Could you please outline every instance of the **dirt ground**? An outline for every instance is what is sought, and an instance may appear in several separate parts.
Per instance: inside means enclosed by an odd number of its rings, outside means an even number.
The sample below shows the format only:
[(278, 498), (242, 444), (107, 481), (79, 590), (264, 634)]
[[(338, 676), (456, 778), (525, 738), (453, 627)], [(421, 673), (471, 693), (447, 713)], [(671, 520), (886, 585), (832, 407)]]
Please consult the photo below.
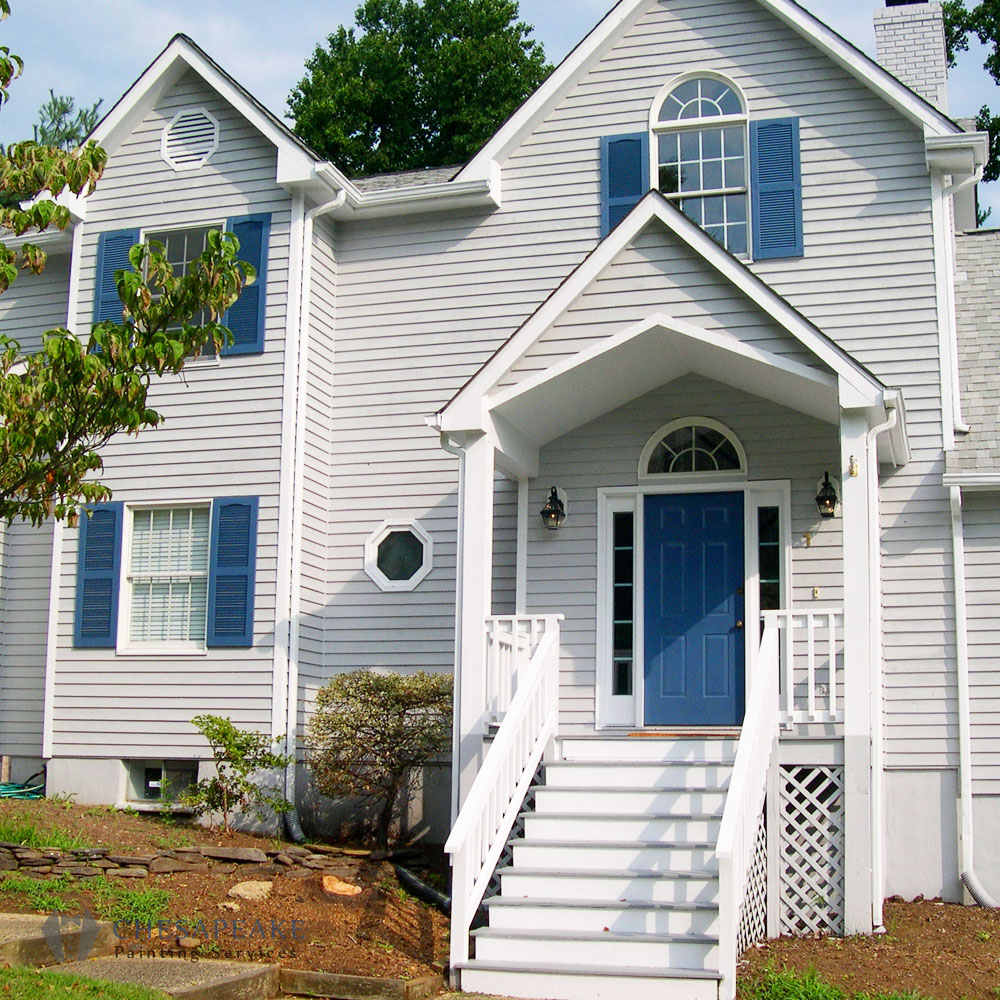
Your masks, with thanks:
[(886, 902), (884, 918), (886, 934), (867, 937), (798, 939), (781, 938), (749, 952), (740, 970), (742, 976), (752, 978), (768, 965), (803, 971), (813, 966), (826, 981), (850, 992), (863, 992), (873, 995), (895, 992), (904, 993), (915, 992), (936, 1000), (997, 1000), (1000, 995), (1000, 912), (925, 900), (910, 902)]
[[(332, 896), (322, 890), (322, 872), (294, 872), (271, 875), (242, 874), (239, 866), (232, 873), (156, 874), (128, 881), (127, 889), (168, 889), (170, 898), (164, 920), (204, 926), (193, 933), (203, 942), (198, 953), (203, 957), (233, 957), (281, 960), (287, 967), (359, 975), (411, 978), (439, 970), (448, 952), (448, 920), (441, 913), (403, 891), (389, 862), (364, 858), (355, 881), (363, 890), (357, 896)], [(0, 800), (0, 820), (22, 818), (45, 830), (57, 828), (75, 835), (94, 847), (112, 847), (115, 854), (147, 854), (191, 846), (257, 847), (266, 851), (281, 848), (281, 841), (238, 833), (228, 837), (195, 824), (46, 801), (17, 802)], [(228, 898), (228, 890), (241, 881), (264, 879), (273, 882), (270, 898), (259, 902)], [(0, 910), (28, 912), (30, 908), (21, 896), (0, 894)], [(143, 929), (126, 944), (145, 949), (162, 946)], [(70, 899), (94, 909), (83, 879)], [(440, 857), (429, 856), (424, 872), (440, 866)], [(167, 946), (177, 937), (170, 928), (165, 939)], [(407, 860), (408, 867), (422, 867), (415, 861)]]

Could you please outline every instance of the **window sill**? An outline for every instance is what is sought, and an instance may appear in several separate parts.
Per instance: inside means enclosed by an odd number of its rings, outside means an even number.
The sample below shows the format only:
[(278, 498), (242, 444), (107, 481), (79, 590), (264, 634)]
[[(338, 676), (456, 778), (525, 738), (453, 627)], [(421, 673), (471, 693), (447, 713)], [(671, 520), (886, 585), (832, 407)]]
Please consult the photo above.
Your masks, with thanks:
[(124, 646), (116, 649), (116, 655), (124, 657), (153, 658), (168, 656), (203, 657), (207, 656), (207, 648), (203, 647), (181, 646)]

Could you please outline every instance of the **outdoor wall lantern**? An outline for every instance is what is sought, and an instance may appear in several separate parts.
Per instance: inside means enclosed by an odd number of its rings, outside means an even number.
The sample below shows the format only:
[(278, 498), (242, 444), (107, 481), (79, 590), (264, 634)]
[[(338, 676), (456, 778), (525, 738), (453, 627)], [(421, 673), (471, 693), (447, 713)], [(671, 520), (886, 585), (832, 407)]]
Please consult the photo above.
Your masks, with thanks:
[(547, 502), (539, 513), (547, 530), (557, 530), (562, 524), (567, 516), (564, 502), (559, 498), (557, 488), (553, 485)]
[(821, 517), (827, 519), (834, 517), (838, 500), (837, 492), (830, 480), (829, 473), (825, 472), (823, 482), (815, 498), (816, 504)]

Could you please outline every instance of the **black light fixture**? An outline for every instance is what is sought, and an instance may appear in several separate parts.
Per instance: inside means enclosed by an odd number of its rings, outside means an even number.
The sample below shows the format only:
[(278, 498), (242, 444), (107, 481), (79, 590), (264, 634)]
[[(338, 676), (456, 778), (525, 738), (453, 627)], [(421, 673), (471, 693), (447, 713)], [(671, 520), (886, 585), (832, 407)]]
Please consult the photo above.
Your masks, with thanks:
[(835, 511), (838, 500), (836, 491), (830, 480), (829, 473), (825, 471), (824, 480), (815, 499), (820, 516), (827, 519), (835, 517)]
[(557, 488), (553, 486), (546, 504), (540, 511), (540, 515), (545, 526), (548, 530), (557, 530), (565, 520), (566, 514), (564, 503), (558, 496)]

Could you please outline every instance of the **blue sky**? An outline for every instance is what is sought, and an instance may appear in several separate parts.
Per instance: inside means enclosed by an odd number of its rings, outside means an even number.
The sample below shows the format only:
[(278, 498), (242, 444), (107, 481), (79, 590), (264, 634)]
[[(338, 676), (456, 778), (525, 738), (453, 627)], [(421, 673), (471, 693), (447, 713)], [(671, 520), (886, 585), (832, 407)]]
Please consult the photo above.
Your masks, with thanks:
[[(26, 138), (50, 87), (88, 104), (101, 97), (107, 110), (176, 32), (186, 32), (268, 107), (282, 115), (288, 90), (301, 78), (304, 62), (316, 44), (341, 23), (351, 24), (358, 0), (285, 0), (284, 4), (254, 0), (155, 0), (12, 0), (13, 15), (0, 25), (0, 42), (25, 59), (25, 72), (12, 89), (12, 102), (0, 112), (0, 142)], [(533, 26), (551, 62), (560, 61), (612, 5), (612, 0), (520, 0), (521, 18)], [(977, 48), (960, 56), (960, 63), (948, 80), (952, 115), (974, 115), (984, 103), (1000, 112), (1000, 91), (982, 68), (983, 54)], [(804, 6), (863, 50), (874, 55), (873, 14), (876, 4), (863, 0), (806, 0)], [(1000, 193), (994, 183), (981, 192), (981, 202), (996, 205), (991, 224), (1000, 225)]]

